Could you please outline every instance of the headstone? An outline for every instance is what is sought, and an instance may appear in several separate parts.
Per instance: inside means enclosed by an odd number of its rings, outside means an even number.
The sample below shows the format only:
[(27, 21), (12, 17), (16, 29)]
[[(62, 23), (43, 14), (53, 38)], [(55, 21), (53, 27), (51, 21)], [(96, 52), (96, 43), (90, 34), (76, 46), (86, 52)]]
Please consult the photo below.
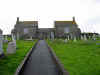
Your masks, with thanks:
[(54, 32), (51, 32), (51, 39), (54, 40)]
[(91, 38), (91, 36), (87, 36), (89, 37), (90, 40)]
[(16, 40), (14, 35), (12, 33), (12, 43), (13, 41), (16, 47)]
[(30, 40), (33, 40), (31, 35)]
[(0, 55), (3, 54), (3, 37), (1, 33), (0, 36)]
[(93, 36), (93, 40), (96, 40), (96, 37), (94, 33)]
[(81, 40), (83, 40), (83, 36), (81, 34)]
[(0, 56), (4, 55), (3, 54), (3, 39), (2, 30), (0, 28)]
[(12, 54), (16, 52), (16, 43), (14, 42), (9, 42), (8, 45), (7, 52), (8, 54)]
[(12, 42), (9, 42), (8, 45), (7, 52), (8, 54), (12, 54), (16, 52), (16, 42), (15, 37), (12, 33)]
[(85, 34), (84, 36), (84, 40), (87, 40), (87, 38)]
[(67, 43), (68, 40), (66, 39), (65, 38), (64, 43)]
[(68, 36), (68, 41), (69, 39), (69, 34)]
[(77, 40), (75, 36), (74, 38), (74, 42), (78, 41)]
[(19, 33), (17, 33), (17, 40), (19, 40)]

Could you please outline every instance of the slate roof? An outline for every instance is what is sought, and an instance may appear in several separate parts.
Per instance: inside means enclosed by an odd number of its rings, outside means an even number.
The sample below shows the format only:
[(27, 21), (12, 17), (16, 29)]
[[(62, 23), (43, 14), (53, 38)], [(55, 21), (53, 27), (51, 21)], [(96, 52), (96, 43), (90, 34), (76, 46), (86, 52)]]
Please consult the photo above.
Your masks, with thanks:
[(38, 24), (38, 21), (23, 21), (24, 24)]
[(37, 24), (38, 26), (38, 21), (19, 21), (18, 24), (26, 24), (24, 25), (29, 24)]
[(54, 22), (55, 26), (63, 26), (76, 24), (76, 22), (70, 21), (56, 21)]

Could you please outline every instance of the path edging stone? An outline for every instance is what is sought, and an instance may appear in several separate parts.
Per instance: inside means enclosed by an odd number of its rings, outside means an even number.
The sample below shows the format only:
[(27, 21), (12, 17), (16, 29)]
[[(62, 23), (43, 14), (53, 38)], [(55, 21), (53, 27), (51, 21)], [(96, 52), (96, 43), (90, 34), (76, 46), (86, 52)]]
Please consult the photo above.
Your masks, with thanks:
[[(52, 57), (54, 61), (55, 62), (60, 74), (61, 75), (69, 75), (69, 74), (64, 68), (63, 64), (61, 64), (61, 63), (55, 53), (54, 53), (52, 48), (47, 44), (47, 46)], [(46, 43), (47, 43), (47, 42), (46, 41)]]
[(24, 61), (23, 59), (21, 63), (16, 70), (15, 74), (13, 75), (20, 75), (21, 71), (22, 72), (25, 65), (26, 64), (29, 57), (34, 50), (39, 40), (35, 43), (35, 44), (29, 51), (24, 58)]

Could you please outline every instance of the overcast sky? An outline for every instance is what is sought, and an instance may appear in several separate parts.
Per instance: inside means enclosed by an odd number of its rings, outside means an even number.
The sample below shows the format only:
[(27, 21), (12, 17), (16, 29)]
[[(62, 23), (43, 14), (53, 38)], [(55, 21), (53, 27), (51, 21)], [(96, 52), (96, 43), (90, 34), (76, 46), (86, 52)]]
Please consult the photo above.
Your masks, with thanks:
[(38, 20), (39, 22), (39, 27), (43, 27), (41, 28), (47, 27), (45, 28), (49, 27), (49, 28), (53, 27), (54, 23), (52, 22), (55, 20), (72, 20), (72, 17), (75, 16), (76, 20), (77, 23), (83, 32), (96, 32), (100, 33), (100, 0), (0, 0), (0, 28), (3, 30), (3, 34), (10, 34), (11, 31), (14, 27), (15, 22), (16, 24), (16, 17), (20, 17), (20, 19), (21, 21), (26, 20)]

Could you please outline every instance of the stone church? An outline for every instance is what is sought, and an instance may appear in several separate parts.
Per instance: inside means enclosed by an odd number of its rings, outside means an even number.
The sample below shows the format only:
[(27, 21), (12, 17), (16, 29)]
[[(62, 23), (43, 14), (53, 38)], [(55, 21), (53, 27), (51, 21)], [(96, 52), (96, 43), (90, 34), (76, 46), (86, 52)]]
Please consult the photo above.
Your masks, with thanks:
[(14, 35), (15, 35), (16, 39), (38, 39), (36, 38), (41, 39), (45, 39), (49, 38), (47, 39), (62, 38), (66, 38), (68, 35), (72, 40), (74, 37), (79, 38), (80, 36), (81, 30), (79, 29), (77, 24), (75, 20), (75, 18), (74, 16), (72, 21), (54, 21), (54, 28), (39, 28), (38, 25), (38, 21), (20, 21), (18, 17), (15, 25), (14, 28), (11, 33)]
[(79, 38), (80, 38), (81, 31), (79, 27), (78, 29), (78, 26), (75, 20), (75, 18), (74, 16), (72, 21), (56, 21), (54, 22), (55, 28), (55, 36), (59, 38), (64, 37), (70, 36), (69, 37), (71, 38), (69, 39), (74, 39), (74, 37)]
[(15, 25), (14, 28), (11, 33), (16, 36), (16, 39), (22, 39), (25, 38), (23, 39), (32, 38), (37, 38), (38, 22), (39, 21), (19, 21), (19, 19), (18, 17)]

